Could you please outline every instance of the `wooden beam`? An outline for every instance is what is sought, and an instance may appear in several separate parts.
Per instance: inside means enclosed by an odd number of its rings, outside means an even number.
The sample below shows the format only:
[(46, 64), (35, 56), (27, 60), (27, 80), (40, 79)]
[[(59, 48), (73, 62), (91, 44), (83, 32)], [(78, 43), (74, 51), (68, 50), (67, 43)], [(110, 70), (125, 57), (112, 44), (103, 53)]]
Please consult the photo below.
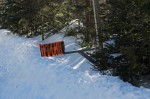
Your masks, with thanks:
[(98, 49), (97, 48), (93, 48), (91, 49), (85, 49), (74, 51), (64, 52), (64, 54), (66, 54), (79, 53), (81, 55), (94, 65), (95, 61), (91, 56), (87, 56), (89, 55), (84, 52), (87, 51)]
[(90, 49), (84, 49), (73, 51), (64, 52), (64, 54), (67, 54), (78, 53), (86, 51), (90, 51), (98, 48), (92, 48)]

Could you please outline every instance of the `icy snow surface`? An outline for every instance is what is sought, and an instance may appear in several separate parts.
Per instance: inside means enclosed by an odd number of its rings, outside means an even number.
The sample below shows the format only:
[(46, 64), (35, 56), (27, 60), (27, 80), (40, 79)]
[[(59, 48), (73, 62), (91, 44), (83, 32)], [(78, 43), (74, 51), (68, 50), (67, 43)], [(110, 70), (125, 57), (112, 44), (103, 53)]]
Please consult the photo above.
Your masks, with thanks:
[(0, 99), (150, 99), (150, 91), (149, 89), (133, 87), (133, 86), (120, 80), (116, 77), (101, 75), (96, 72), (92, 71), (92, 67), (87, 60), (78, 54), (77, 53), (60, 56), (55, 57), (45, 58), (40, 57), (39, 47), (38, 49), (37, 43), (48, 43), (61, 40), (64, 40), (65, 42), (66, 51), (74, 50), (79, 48), (81, 48), (74, 43), (75, 39), (74, 37), (63, 37), (62, 33), (54, 35), (48, 39), (43, 42), (41, 42), (39, 37), (32, 39), (21, 38), (13, 35), (7, 35), (8, 30), (0, 30)]

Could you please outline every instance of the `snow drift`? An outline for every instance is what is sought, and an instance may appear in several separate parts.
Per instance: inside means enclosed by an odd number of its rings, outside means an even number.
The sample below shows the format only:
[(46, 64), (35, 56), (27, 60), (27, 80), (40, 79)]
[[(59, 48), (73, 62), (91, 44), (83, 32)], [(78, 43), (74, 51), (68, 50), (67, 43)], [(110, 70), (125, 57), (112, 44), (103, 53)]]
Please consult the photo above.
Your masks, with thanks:
[(76, 53), (67, 55), (57, 56), (58, 57), (43, 58), (40, 56), (40, 52), (37, 43), (48, 43), (60, 40), (64, 40), (66, 46), (66, 51), (71, 51), (80, 48), (75, 42), (75, 37), (63, 37), (62, 33), (54, 35), (43, 42), (39, 41), (39, 37), (31, 39), (22, 38), (12, 35), (7, 35), (8, 30), (0, 30), (0, 99), (150, 99), (150, 91), (149, 89), (133, 87), (133, 86), (120, 80), (116, 77), (101, 75), (91, 70), (92, 67), (87, 60), (83, 57)]

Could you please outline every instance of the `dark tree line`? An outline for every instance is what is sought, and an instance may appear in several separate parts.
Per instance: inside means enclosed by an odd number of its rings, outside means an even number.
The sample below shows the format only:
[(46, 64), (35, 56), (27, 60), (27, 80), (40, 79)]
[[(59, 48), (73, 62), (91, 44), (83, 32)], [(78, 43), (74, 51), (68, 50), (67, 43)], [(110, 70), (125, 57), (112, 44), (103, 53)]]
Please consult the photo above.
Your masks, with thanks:
[[(67, 23), (73, 20), (78, 19), (79, 24), (82, 23), (83, 23), (84, 27), (79, 26), (75, 28), (71, 34), (71, 35), (75, 35), (80, 34), (84, 35), (83, 42), (84, 40), (84, 44), (82, 45), (88, 45), (92, 42), (95, 41), (95, 35), (93, 11), (92, 2), (91, 0), (31, 0), (33, 1), (27, 0), (8, 0), (4, 5), (2, 9), (1, 8), (0, 22), (1, 26), (10, 30), (14, 33), (21, 35), (27, 35), (29, 34), (38, 35), (42, 33), (48, 32), (48, 31), (52, 30), (55, 32), (57, 32), (58, 31), (69, 24)], [(68, 31), (69, 34), (71, 31)]]
[[(93, 56), (96, 57), (98, 66), (95, 67), (96, 69), (101, 70), (112, 70), (114, 75), (118, 75), (124, 80), (132, 83), (135, 85), (134, 79), (136, 78), (136, 79), (143, 75), (145, 75), (150, 74), (150, 12), (148, 11), (150, 7), (150, 1), (148, 0), (109, 0), (107, 7), (109, 10), (108, 17), (108, 21), (107, 23), (103, 25), (102, 31), (109, 34), (107, 38), (109, 38), (109, 36), (112, 36), (115, 41), (115, 46), (112, 46), (108, 45), (108, 48), (99, 51)], [(121, 56), (116, 58), (111, 58), (113, 57), (109, 54), (113, 54), (115, 53), (119, 53), (123, 54)]]
[[(57, 22), (54, 20), (57, 19), (57, 14), (61, 13), (59, 12), (62, 6), (64, 6), (64, 4), (62, 0), (26, 0), (8, 0), (3, 6), (1, 10), (1, 21), (0, 19), (1, 25), (2, 27), (11, 30), (11, 31), (20, 35), (26, 35), (31, 32), (36, 34), (38, 31), (41, 32), (45, 32), (51, 29), (52, 28), (54, 28), (56, 24), (60, 24), (58, 23), (62, 20), (61, 19), (57, 20)], [(63, 7), (62, 9), (64, 9)]]
[(46, 32), (53, 29), (58, 31), (59, 30), (68, 24), (65, 23), (72, 21), (71, 20), (77, 19), (81, 22), (85, 24), (83, 25), (87, 28), (80, 28), (80, 30), (84, 33), (85, 37), (84, 41), (86, 42), (90, 42), (90, 40), (89, 33), (90, 35), (92, 29), (90, 28), (94, 28), (93, 18), (92, 3), (90, 0), (31, 0), (6, 0), (8, 1), (4, 4), (0, 14), (0, 23), (3, 28), (6, 28), (10, 30), (14, 33), (16, 33), (20, 35), (26, 35), (30, 33), (37, 34), (37, 35), (43, 32)]

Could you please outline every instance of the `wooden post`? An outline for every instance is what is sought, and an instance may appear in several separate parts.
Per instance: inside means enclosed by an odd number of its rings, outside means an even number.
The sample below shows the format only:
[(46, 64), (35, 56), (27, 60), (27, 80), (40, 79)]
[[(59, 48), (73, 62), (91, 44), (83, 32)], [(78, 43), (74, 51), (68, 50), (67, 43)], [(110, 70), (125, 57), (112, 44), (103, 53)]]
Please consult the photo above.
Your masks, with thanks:
[(99, 3), (99, 0), (92, 0), (93, 4), (94, 20), (95, 22), (96, 38), (96, 41), (95, 41), (98, 45), (98, 46), (102, 48), (103, 46), (102, 47), (102, 42), (100, 42), (100, 38), (101, 40), (102, 38), (101, 39), (102, 35), (100, 32), (100, 22), (99, 11), (98, 7)]
[[(42, 41), (45, 39), (44, 35), (43, 26), (42, 29)], [(42, 23), (43, 25), (44, 18), (43, 14), (42, 17)]]

